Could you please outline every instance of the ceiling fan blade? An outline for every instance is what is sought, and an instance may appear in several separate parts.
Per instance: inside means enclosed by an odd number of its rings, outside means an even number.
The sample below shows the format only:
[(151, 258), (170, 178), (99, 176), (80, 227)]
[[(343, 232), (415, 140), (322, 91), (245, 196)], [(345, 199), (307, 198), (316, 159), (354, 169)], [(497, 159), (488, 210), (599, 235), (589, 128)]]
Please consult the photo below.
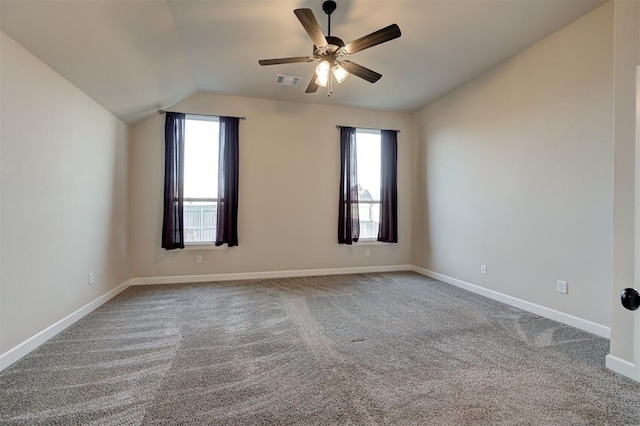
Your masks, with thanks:
[(295, 9), (294, 13), (297, 17), (304, 28), (313, 42), (315, 46), (320, 47), (328, 45), (327, 41), (311, 9), (303, 8), (301, 9)]
[(316, 77), (315, 72), (314, 72), (305, 92), (306, 93), (314, 93), (318, 90), (319, 86), (316, 82)]
[(265, 59), (258, 61), (260, 65), (264, 66), (268, 65), (285, 64), (293, 63), (310, 62), (314, 61), (314, 57), (291, 57), (289, 58)]
[(345, 48), (349, 54), (351, 54), (397, 38), (401, 36), (401, 32), (397, 24), (392, 24), (386, 27), (348, 43)]
[(344, 60), (339, 63), (345, 70), (352, 74), (370, 82), (370, 83), (374, 83), (378, 81), (382, 76), (382, 75), (358, 64), (347, 60)]

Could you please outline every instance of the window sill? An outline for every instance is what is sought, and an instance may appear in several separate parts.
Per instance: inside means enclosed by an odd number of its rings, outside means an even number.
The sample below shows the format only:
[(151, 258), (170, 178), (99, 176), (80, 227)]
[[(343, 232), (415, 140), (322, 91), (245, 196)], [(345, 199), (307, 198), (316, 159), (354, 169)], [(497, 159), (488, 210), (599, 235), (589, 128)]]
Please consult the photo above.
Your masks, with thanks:
[(228, 248), (226, 244), (221, 245), (217, 246), (213, 243), (185, 243), (185, 247), (184, 250), (224, 250)]
[(383, 245), (394, 244), (385, 242), (377, 241), (377, 239), (361, 239), (354, 245)]

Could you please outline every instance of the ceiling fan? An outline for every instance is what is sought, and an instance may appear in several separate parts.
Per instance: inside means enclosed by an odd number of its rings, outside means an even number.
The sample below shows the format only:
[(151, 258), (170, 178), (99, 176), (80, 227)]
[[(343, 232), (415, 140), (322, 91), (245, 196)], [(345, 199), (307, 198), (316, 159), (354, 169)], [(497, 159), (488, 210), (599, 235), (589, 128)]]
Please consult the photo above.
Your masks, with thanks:
[(311, 9), (303, 8), (294, 10), (294, 13), (314, 43), (312, 56), (295, 57), (258, 60), (259, 64), (263, 66), (270, 65), (320, 61), (305, 92), (310, 93), (316, 92), (320, 86), (325, 87), (332, 84), (330, 71), (340, 84), (350, 73), (372, 83), (378, 82), (382, 75), (365, 67), (346, 59), (347, 56), (363, 50), (394, 39), (401, 36), (401, 32), (397, 24), (393, 24), (367, 35), (346, 44), (339, 38), (331, 35), (331, 15), (335, 10), (337, 6), (335, 1), (327, 0), (322, 5), (323, 10), (328, 16), (328, 36), (324, 35)]

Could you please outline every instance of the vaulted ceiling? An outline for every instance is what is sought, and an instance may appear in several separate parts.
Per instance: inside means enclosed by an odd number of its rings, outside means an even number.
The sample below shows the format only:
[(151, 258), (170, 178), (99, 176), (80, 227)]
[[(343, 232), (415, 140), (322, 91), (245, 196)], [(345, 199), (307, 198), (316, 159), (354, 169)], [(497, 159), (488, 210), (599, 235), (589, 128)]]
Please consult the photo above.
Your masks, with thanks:
[[(260, 67), (257, 59), (311, 55), (312, 43), (292, 10), (298, 8), (311, 8), (323, 30), (327, 34), (327, 17), (322, 10), (322, 0), (41, 0), (0, 0), (0, 29), (125, 122), (132, 124), (197, 92), (209, 92), (301, 102), (321, 103), (405, 112), (412, 112), (545, 37), (602, 4), (605, 0), (337, 0), (338, 8), (332, 16), (331, 34), (348, 42), (393, 23), (399, 24), (403, 37), (352, 55), (350, 59), (382, 74), (383, 78), (374, 85), (352, 75), (329, 96), (322, 87), (315, 95), (303, 93), (316, 65), (307, 63)], [(275, 85), (276, 74), (299, 76), (303, 80), (298, 88)]]

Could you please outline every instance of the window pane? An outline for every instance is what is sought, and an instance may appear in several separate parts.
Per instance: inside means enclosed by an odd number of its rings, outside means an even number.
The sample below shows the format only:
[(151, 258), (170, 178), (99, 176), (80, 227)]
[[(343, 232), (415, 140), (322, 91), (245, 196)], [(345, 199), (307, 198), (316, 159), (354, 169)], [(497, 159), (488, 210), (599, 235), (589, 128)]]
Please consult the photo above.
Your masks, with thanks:
[(377, 239), (379, 226), (380, 208), (380, 202), (375, 202), (377, 203), (359, 201), (359, 212), (360, 234), (360, 238), (365, 239)]
[(380, 133), (368, 131), (357, 131), (356, 135), (357, 141), (357, 175), (359, 187), (358, 201), (359, 205), (360, 238), (365, 239), (376, 239), (378, 234), (380, 211), (381, 169), (381, 156)]
[(357, 132), (357, 162), (358, 182), (361, 189), (359, 199), (367, 201), (371, 200), (380, 201), (381, 177), (381, 157), (380, 134), (367, 132)]
[(191, 202), (185, 201), (183, 213), (184, 215), (184, 237), (185, 243), (207, 242), (211, 242), (215, 241), (217, 210), (217, 203), (213, 202)]
[(184, 178), (184, 198), (217, 198), (217, 183), (219, 122), (216, 120), (187, 119), (185, 129), (185, 155)]

